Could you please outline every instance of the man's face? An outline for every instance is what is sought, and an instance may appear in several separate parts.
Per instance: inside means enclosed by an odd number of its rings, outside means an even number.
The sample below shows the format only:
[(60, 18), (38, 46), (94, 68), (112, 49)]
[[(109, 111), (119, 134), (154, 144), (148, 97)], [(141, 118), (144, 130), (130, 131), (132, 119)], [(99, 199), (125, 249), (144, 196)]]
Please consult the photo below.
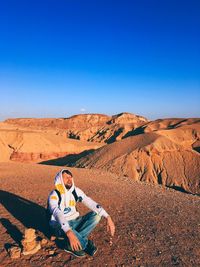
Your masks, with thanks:
[(72, 185), (72, 181), (73, 177), (70, 175), (66, 173), (64, 173), (62, 174), (64, 185), (65, 183), (65, 187), (68, 189), (70, 189)]

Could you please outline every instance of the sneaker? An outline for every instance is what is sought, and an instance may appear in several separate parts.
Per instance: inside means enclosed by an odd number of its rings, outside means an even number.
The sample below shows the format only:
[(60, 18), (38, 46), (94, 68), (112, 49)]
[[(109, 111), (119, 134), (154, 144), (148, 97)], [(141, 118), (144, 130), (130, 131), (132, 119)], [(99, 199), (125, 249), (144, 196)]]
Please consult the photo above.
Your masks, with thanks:
[(85, 252), (82, 250), (77, 250), (79, 251), (75, 250), (72, 250), (71, 246), (68, 244), (66, 244), (64, 250), (69, 253), (77, 257), (81, 257), (85, 256)]
[(94, 244), (93, 241), (89, 240), (88, 239), (88, 243), (85, 249), (84, 250), (88, 255), (93, 256), (95, 256), (93, 255), (97, 252), (97, 248)]

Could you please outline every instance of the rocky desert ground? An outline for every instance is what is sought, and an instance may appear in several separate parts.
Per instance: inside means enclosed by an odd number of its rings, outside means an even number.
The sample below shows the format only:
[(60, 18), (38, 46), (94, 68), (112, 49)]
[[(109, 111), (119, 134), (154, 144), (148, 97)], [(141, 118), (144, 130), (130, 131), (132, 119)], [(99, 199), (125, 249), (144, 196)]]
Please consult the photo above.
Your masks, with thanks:
[[(200, 118), (173, 118), (151, 121), (141, 116), (128, 113), (123, 113), (111, 116), (99, 114), (89, 114), (77, 115), (69, 118), (51, 119), (9, 119), (0, 123), (0, 198), (1, 202), (0, 233), (0, 266), (139, 266), (200, 266), (200, 213), (199, 209), (200, 179), (200, 156), (199, 151), (200, 137)], [(87, 256), (81, 259), (74, 259), (62, 249), (62, 242), (58, 240), (50, 240), (48, 229), (45, 218), (45, 210), (48, 193), (52, 190), (54, 177), (61, 168), (69, 168), (73, 173), (76, 184), (86, 193), (103, 206), (112, 217), (116, 225), (116, 233), (112, 240), (106, 230), (106, 222), (103, 218), (91, 236), (98, 248), (97, 254), (93, 257)], [(20, 245), (26, 228), (35, 228), (38, 239), (47, 239), (35, 255), (23, 255), (17, 259), (11, 259), (8, 254), (8, 249), (13, 243)], [(80, 204), (78, 207), (82, 214), (88, 210)]]
[[(67, 253), (57, 246), (56, 242), (48, 240), (48, 234), (45, 218), (45, 210), (48, 193), (52, 190), (54, 176), (62, 167), (38, 165), (30, 163), (11, 163), (0, 163), (1, 181), (0, 180), (1, 189), (0, 193), (1, 205), (0, 244), (1, 251), (0, 256), (1, 266), (92, 266), (200, 266), (200, 213), (199, 209), (200, 201), (199, 197), (179, 192), (156, 185), (146, 184), (100, 170), (93, 170), (70, 168), (74, 175), (75, 183), (88, 195), (100, 203), (112, 217), (116, 225), (116, 232), (112, 240), (106, 230), (106, 222), (103, 218), (90, 237), (96, 244), (98, 251), (94, 257), (87, 256), (80, 259), (72, 259)], [(21, 240), (25, 228), (33, 228), (37, 230), (39, 237), (47, 239), (48, 243), (41, 248), (35, 255), (22, 256), (18, 259), (10, 259), (5, 249), (8, 245)], [(88, 211), (84, 206), (78, 206), (82, 215)], [(54, 254), (49, 254), (51, 250)]]

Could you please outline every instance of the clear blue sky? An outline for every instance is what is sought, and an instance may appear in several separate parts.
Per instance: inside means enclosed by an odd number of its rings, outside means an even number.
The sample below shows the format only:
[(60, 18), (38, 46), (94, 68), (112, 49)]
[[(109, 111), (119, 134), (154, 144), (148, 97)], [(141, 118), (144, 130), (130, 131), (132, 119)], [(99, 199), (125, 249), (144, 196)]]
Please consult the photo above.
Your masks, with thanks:
[(0, 120), (10, 117), (67, 117), (74, 114), (83, 113), (95, 113), (114, 114), (125, 111), (145, 116), (151, 119), (167, 117), (200, 117), (200, 0), (167, 0), (78, 0), (2, 0), (0, 4)]

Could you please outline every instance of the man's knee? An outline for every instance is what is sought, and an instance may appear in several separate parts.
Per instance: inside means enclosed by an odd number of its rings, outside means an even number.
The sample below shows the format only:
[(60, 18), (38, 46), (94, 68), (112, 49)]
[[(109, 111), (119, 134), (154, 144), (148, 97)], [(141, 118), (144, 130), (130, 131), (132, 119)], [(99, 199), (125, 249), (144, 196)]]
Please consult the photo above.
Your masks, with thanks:
[(92, 211), (92, 215), (97, 223), (101, 220), (101, 216), (96, 213), (97, 212)]
[(92, 211), (88, 213), (88, 217), (91, 219), (92, 219), (97, 223), (101, 220), (101, 216), (96, 213), (97, 212)]

